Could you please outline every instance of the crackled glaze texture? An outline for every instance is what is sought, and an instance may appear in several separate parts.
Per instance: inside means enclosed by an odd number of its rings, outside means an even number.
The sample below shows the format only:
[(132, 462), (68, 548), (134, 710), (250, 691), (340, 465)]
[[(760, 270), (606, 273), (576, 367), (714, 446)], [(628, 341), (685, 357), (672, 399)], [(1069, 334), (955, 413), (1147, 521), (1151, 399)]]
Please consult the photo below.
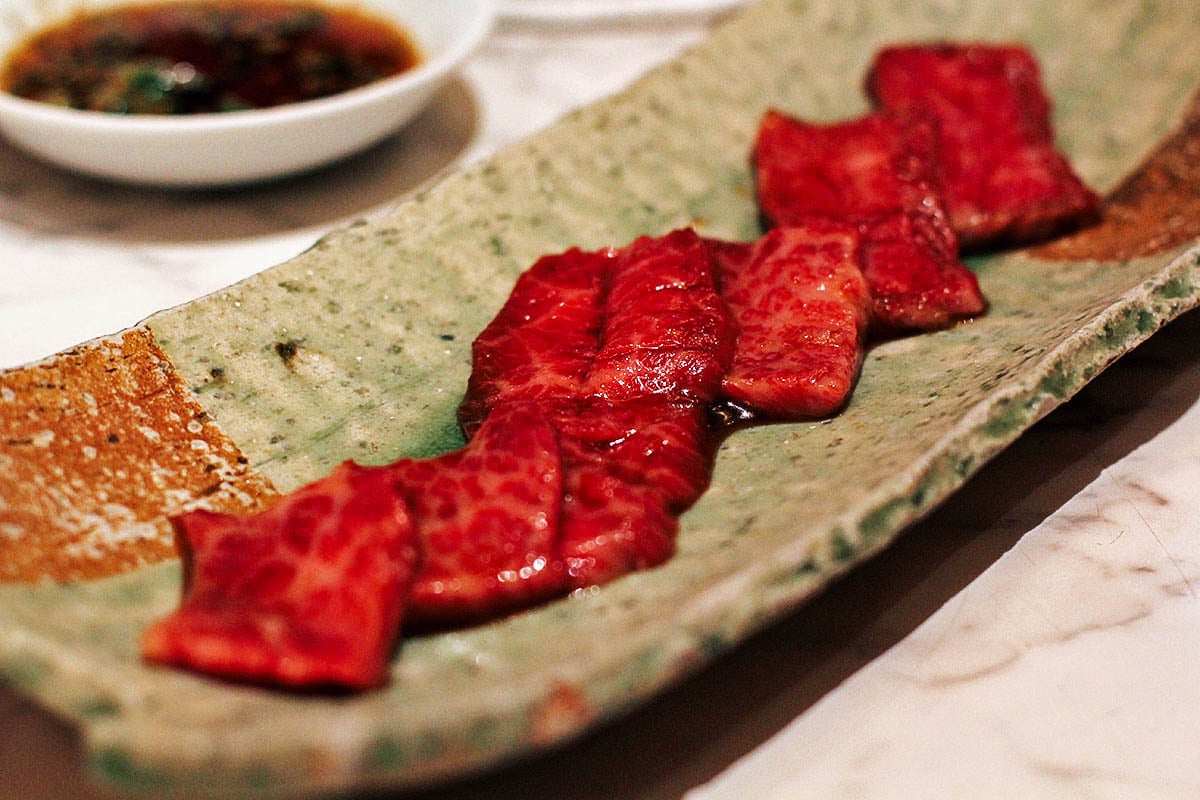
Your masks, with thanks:
[[(762, 427), (738, 433), (721, 449), (713, 487), (685, 517), (678, 556), (667, 565), (487, 626), (409, 640), (395, 660), (388, 689), (355, 697), (298, 697), (223, 684), (141, 664), (136, 644), (141, 629), (176, 603), (180, 570), (171, 562), (108, 579), (62, 586), (11, 586), (0, 592), (0, 673), (83, 726), (95, 767), (103, 776), (126, 786), (225, 796), (366, 785), (414, 785), (555, 744), (640, 703), (811, 596), (834, 576), (886, 544), (1054, 406), (1197, 299), (1197, 255), (1191, 241), (1176, 241), (1160, 253), (1111, 261), (1069, 261), (1018, 253), (972, 260), (991, 305), (986, 317), (941, 333), (894, 340), (872, 350), (850, 407), (830, 422)], [(445, 450), (460, 441), (452, 416), (467, 377), (469, 342), (501, 305), (517, 273), (543, 252), (616, 244), (690, 223), (709, 235), (748, 238), (758, 233), (746, 153), (759, 116), (769, 104), (806, 117), (835, 119), (865, 108), (858, 80), (877, 46), (900, 39), (987, 37), (1025, 41), (1043, 62), (1062, 145), (1089, 183), (1106, 192), (1128, 175), (1182, 120), (1200, 70), (1199, 11), (1186, 4), (1036, 2), (1000, 9), (972, 2), (858, 3), (772, 0), (732, 20), (701, 47), (654, 71), (625, 92), (573, 115), (533, 138), (444, 181), (380, 219), (336, 232), (293, 261), (147, 321), (157, 341), (207, 412), (263, 476), (283, 490), (318, 476), (345, 457), (372, 463)]]

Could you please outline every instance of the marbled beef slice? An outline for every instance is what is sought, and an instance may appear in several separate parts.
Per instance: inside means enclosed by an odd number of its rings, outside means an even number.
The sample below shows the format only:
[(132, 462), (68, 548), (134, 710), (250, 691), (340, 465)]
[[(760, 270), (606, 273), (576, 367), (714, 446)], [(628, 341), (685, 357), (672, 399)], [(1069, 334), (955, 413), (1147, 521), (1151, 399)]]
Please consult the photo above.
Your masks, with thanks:
[(1001, 244), (1018, 244), (1039, 240), (1096, 219), (1100, 199), (1088, 189), (1056, 146), (1051, 123), (1051, 104), (1043, 87), (1039, 63), (1026, 47), (1015, 45), (941, 43), (888, 47), (878, 53), (866, 79), (867, 92), (880, 107), (904, 112), (930, 114), (938, 123), (943, 192), (950, 219), (964, 249)]
[(789, 226), (776, 227), (754, 243), (709, 242), (715, 261), (720, 292), (732, 312), (737, 334), (734, 361), (723, 379), (721, 395), (762, 419), (791, 420), (828, 416), (840, 410), (848, 400), (861, 368), (871, 308), (870, 292), (860, 267), (860, 237), (854, 225), (823, 218), (815, 218)]
[(943, 211), (936, 162), (936, 136), (932, 121), (924, 117), (879, 111), (853, 120), (824, 124), (808, 122), (771, 110), (762, 119), (753, 151), (759, 204), (764, 217), (775, 225), (801, 224), (817, 215), (856, 225), (861, 233), (862, 269), (872, 295), (872, 326), (884, 331), (937, 329), (982, 312), (986, 306), (975, 276), (957, 258), (957, 242)]
[(387, 470), (346, 463), (334, 469), (329, 476), (287, 495), (263, 511), (244, 517), (197, 510), (173, 519), (184, 560), (185, 589), (180, 607), (145, 630), (142, 652), (149, 661), (180, 666), (226, 678), (301, 688), (368, 688), (385, 683), (390, 655), (401, 625), (404, 601), (417, 557), (411, 520)]
[(465, 448), (432, 459), (398, 461), (390, 467), (397, 490), (409, 507), (418, 542), (419, 562), (409, 595), (407, 618), (417, 625), (459, 624), (489, 618), (548, 598), (562, 591), (565, 582), (557, 552), (560, 512), (563, 491), (561, 461), (556, 433), (536, 404), (508, 399), (494, 408)]
[(589, 252), (573, 249), (560, 254), (543, 256), (519, 277), (512, 292), (498, 314), (479, 335), (472, 345), (472, 370), (464, 399), (458, 410), (459, 422), (468, 436), (474, 434), (495, 403), (514, 399), (549, 402), (577, 397), (597, 352), (601, 321), (603, 283), (612, 257), (609, 251)]

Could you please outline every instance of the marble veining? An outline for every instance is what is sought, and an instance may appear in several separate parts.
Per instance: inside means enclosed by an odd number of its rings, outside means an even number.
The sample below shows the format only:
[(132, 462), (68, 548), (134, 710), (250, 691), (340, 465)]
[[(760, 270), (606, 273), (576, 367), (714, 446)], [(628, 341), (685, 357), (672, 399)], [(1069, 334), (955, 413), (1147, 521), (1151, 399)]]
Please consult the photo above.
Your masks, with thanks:
[[(1200, 598), (1200, 496), (1199, 407), (1195, 403), (1200, 385), (1194, 366), (1169, 390), (1184, 413), (1117, 460), (1106, 446), (1080, 458), (1096, 476), (886, 653), (848, 679), (737, 764), (686, 795), (689, 800), (731, 800), (735, 798), (970, 796), (976, 798), (1025, 797), (1195, 797), (1200, 789), (1193, 749), (1200, 736), (1192, 709), (1199, 698)], [(1113, 397), (1161, 367), (1135, 353), (1122, 378), (1080, 398), (1079, 406), (1094, 402), (1100, 391)], [(1192, 344), (1200, 328), (1191, 317), (1169, 334)], [(1172, 413), (1172, 402), (1161, 394), (1153, 400), (1161, 415)], [(1105, 422), (1090, 423), (1118, 427), (1124, 413), (1113, 409)], [(1144, 428), (1156, 415), (1149, 411), (1134, 422)]]
[[(1082, 396), (1033, 430), (940, 512), (909, 535), (927, 549), (886, 555), (830, 592), (878, 611), (872, 620), (823, 619), (819, 603), (715, 667), (716, 688), (700, 677), (641, 716), (551, 759), (426, 795), (430, 797), (686, 797), (690, 800), (892, 797), (1041, 797), (1188, 798), (1200, 796), (1200, 727), (1194, 710), (1200, 705), (1200, 455), (1200, 323), (1192, 313), (1120, 363)], [(57, 173), (0, 143), (0, 364), (15, 365), (132, 324), (158, 309), (210, 292), (299, 253), (332, 227), (381, 210), (457, 161), (478, 159), (618, 87), (704, 36), (708, 20), (673, 19), (663, 24), (588, 28), (502, 27), (435, 107), (394, 140), (318, 175), (236, 192), (167, 194), (114, 187)], [(0, 796), (50, 796), (79, 755), (46, 715), (30, 711), (0, 689)], [(770, 700), (738, 706), (741, 686), (771, 688)], [(471, 668), (487, 667), (485, 653), (461, 655)], [(71, 796), (88, 797), (95, 790), (78, 782)], [(673, 753), (672, 740), (691, 748)]]

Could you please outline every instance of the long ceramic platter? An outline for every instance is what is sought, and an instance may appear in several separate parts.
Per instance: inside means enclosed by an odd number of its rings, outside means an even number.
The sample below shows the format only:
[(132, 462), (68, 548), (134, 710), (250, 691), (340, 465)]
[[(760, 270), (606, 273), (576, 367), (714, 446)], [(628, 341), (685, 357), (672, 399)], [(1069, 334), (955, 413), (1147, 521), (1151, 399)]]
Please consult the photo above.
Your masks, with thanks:
[[(881, 3), (840, 0), (768, 0), (722, 25), (704, 45), (652, 72), (622, 93), (571, 115), (554, 127), (409, 199), (381, 218), (332, 233), (307, 253), (215, 294), (154, 315), (143, 324), (0, 376), (0, 676), (79, 726), (96, 773), (122, 786), (196, 797), (418, 785), (554, 746), (638, 705), (816, 593), (836, 575), (879, 550), (968, 479), (984, 462), (1123, 353), (1197, 301), (1199, 205), (1192, 95), (1200, 81), (1200, 4), (1037, 0), (1014, 5), (941, 0)], [(759, 231), (746, 155), (759, 117), (768, 105), (814, 119), (840, 119), (866, 110), (860, 82), (873, 51), (887, 42), (934, 39), (1016, 40), (1032, 46), (1043, 64), (1061, 144), (1090, 184), (1111, 196), (1103, 224), (1053, 247), (971, 259), (991, 304), (985, 317), (937, 334), (895, 340), (872, 349), (852, 404), (834, 420), (746, 429), (723, 445), (712, 489), (684, 518), (678, 556), (666, 565), (489, 625), (408, 639), (397, 652), (388, 688), (356, 696), (304, 696), (234, 685), (142, 663), (136, 645), (143, 626), (175, 606), (181, 583), (164, 515), (190, 506), (254, 509), (349, 458), (370, 464), (440, 452), (460, 443), (453, 412), (468, 378), (470, 341), (499, 308), (518, 273), (542, 253), (623, 244), (637, 235), (691, 225), (714, 237), (753, 238)]]

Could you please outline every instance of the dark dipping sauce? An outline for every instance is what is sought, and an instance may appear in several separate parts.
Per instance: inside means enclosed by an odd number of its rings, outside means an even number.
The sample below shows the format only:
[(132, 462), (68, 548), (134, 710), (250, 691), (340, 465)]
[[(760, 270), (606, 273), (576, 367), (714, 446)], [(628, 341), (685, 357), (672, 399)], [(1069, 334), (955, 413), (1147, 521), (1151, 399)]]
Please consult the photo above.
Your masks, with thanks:
[(184, 0), (180, 2), (156, 2), (81, 13), (32, 35), (9, 56), (0, 72), (0, 88), (20, 97), (72, 108), (126, 114), (196, 114), (272, 107), (333, 95), (405, 72), (420, 63), (420, 54), (409, 35), (394, 24), (358, 9), (284, 0)]

